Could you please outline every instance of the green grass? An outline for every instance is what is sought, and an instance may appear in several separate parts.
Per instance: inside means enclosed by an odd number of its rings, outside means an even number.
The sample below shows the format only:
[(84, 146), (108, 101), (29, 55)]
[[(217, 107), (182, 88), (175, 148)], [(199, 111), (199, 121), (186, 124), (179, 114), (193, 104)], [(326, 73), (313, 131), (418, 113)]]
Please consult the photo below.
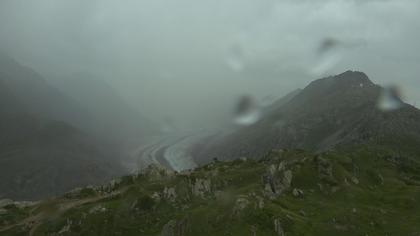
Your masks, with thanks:
[[(393, 158), (398, 153), (389, 148), (369, 146), (360, 146), (349, 150), (341, 150), (320, 154), (327, 165), (332, 167), (332, 176), (326, 178), (320, 176), (317, 155), (299, 150), (295, 151), (273, 152), (261, 161), (250, 160), (246, 161), (218, 162), (199, 168), (190, 174), (177, 174), (156, 179), (145, 175), (124, 177), (115, 190), (123, 192), (118, 196), (103, 198), (87, 203), (75, 206), (65, 211), (59, 211), (59, 206), (78, 199), (57, 199), (40, 203), (39, 208), (31, 213), (46, 213), (34, 235), (47, 235), (59, 232), (70, 222), (69, 231), (63, 235), (159, 235), (166, 224), (170, 221), (184, 222), (183, 235), (252, 235), (252, 231), (259, 235), (277, 235), (274, 231), (274, 219), (280, 220), (285, 235), (420, 235), (420, 229), (420, 171), (419, 160), (412, 154), (404, 156), (400, 152), (396, 162)], [(266, 173), (269, 166), (273, 164), (277, 166), (280, 162), (286, 163), (286, 168), (291, 170), (293, 174), (292, 186), (276, 199), (270, 199), (263, 194), (262, 176)], [(196, 179), (210, 179), (212, 191), (202, 197), (193, 196), (191, 183)], [(14, 209), (5, 216), (0, 214), (0, 222), (10, 218), (9, 223), (20, 222), (30, 215), (29, 209)], [(173, 187), (177, 195), (174, 201), (164, 198), (154, 199), (153, 193), (162, 194), (165, 187)], [(0, 231), (0, 235), (25, 235), (30, 229), (19, 225), (7, 231)], [(82, 190), (78, 200), (100, 197), (105, 193)], [(301, 189), (305, 194), (301, 197), (294, 197), (291, 191), (295, 188)], [(246, 203), (243, 209), (238, 209), (238, 199), (245, 199)], [(262, 198), (264, 203), (262, 208), (257, 207)], [(94, 211), (95, 208), (104, 210)], [(359, 180), (354, 183), (353, 178)]]

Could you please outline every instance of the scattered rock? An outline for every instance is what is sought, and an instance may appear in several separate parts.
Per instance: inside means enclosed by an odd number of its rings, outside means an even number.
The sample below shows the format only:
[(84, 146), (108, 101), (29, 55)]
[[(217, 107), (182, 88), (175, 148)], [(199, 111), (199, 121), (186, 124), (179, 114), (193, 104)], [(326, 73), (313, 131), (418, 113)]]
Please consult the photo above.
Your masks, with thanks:
[(159, 193), (158, 192), (154, 192), (151, 196), (151, 197), (154, 201), (159, 202), (161, 199), (161, 197)]
[(250, 201), (245, 197), (247, 196), (241, 196), (236, 200), (234, 208), (234, 213), (232, 214), (236, 215), (242, 211), (244, 209), (250, 204)]
[(94, 214), (99, 213), (106, 212), (106, 208), (105, 208), (100, 205), (98, 205), (94, 207), (89, 210), (90, 215), (91, 214)]
[(257, 227), (253, 225), (251, 227), (251, 235), (253, 236), (257, 236)]
[(33, 206), (39, 203), (40, 202), (32, 201), (21, 201), (17, 202), (14, 202), (14, 203), (17, 207), (21, 209), (24, 208)]
[(292, 171), (290, 170), (288, 170), (284, 172), (283, 182), (284, 186), (286, 189), (290, 187), (292, 180)]
[(259, 196), (256, 197), (257, 201), (256, 208), (261, 209), (263, 209), (265, 205), (264, 200), (265, 199)]
[(6, 214), (8, 211), (6, 209), (0, 208), (0, 215)]
[(189, 227), (187, 218), (185, 218), (181, 220), (171, 220), (166, 224), (164, 226), (161, 232), (161, 236), (184, 236), (187, 234), (188, 230)]
[(304, 196), (304, 194), (303, 190), (295, 188), (294, 188), (292, 192), (292, 193), (294, 197), (298, 197), (300, 198)]
[(350, 186), (350, 184), (347, 179), (348, 178), (344, 178), (344, 182), (346, 186)]
[(70, 231), (71, 225), (72, 225), (72, 221), (69, 219), (67, 219), (67, 223), (66, 224), (58, 233), (60, 235), (64, 234)]
[(351, 179), (352, 182), (357, 185), (359, 184), (359, 181), (356, 177), (352, 176)]
[(3, 199), (1, 200), (0, 201), (0, 208), (2, 208), (10, 205), (14, 205), (14, 202), (12, 200), (8, 199)]
[(176, 188), (170, 187), (172, 188), (165, 187), (163, 193), (163, 197), (167, 200), (173, 202), (175, 202), (177, 195), (175, 189)]
[(279, 236), (284, 236), (285, 234), (282, 226), (281, 223), (280, 219), (275, 219), (274, 222), (274, 230), (277, 234)]

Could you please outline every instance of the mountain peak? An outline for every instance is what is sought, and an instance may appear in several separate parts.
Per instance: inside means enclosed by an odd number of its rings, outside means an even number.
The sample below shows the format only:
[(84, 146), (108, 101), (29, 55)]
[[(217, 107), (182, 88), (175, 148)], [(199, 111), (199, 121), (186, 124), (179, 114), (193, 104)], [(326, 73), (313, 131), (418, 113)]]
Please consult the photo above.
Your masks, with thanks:
[(350, 70), (340, 74), (319, 79), (312, 82), (303, 90), (299, 97), (306, 101), (314, 99), (328, 98), (329, 100), (333, 96), (337, 96), (341, 97), (343, 93), (355, 95), (353, 94), (358, 94), (362, 93), (366, 95), (367, 94), (373, 94), (371, 89), (376, 90), (376, 86), (368, 77), (365, 73), (357, 71), (350, 71)]
[(373, 83), (372, 82), (364, 72), (347, 70), (349, 71), (347, 71), (345, 72), (335, 76), (333, 77), (342, 82), (346, 81), (345, 82), (353, 84), (354, 83), (358, 84), (356, 85), (362, 85), (360, 84), (367, 85), (373, 85)]

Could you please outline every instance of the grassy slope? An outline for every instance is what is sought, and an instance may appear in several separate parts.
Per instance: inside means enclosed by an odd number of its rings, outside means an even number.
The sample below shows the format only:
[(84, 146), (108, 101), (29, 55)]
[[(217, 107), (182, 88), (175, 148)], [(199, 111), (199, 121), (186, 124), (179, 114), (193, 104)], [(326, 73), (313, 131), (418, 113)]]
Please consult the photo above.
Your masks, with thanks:
[[(274, 220), (279, 219), (286, 235), (420, 235), (420, 163), (408, 157), (402, 157), (393, 151), (378, 147), (359, 147), (350, 151), (338, 151), (321, 154), (323, 162), (332, 167), (332, 176), (325, 178), (320, 173), (320, 157), (303, 151), (273, 152), (260, 162), (252, 160), (214, 163), (200, 168), (190, 173), (176, 174), (168, 174), (164, 171), (152, 169), (148, 174), (123, 177), (119, 184), (93, 189), (86, 189), (74, 194), (68, 194), (60, 198), (45, 201), (37, 205), (21, 209), (9, 205), (7, 213), (0, 214), (0, 235), (27, 235), (30, 231), (36, 235), (47, 235), (60, 232), (64, 235), (160, 235), (164, 225), (173, 220), (184, 227), (176, 228), (183, 233), (177, 235), (254, 235), (277, 235), (274, 229)], [(271, 165), (277, 166), (282, 160), (293, 173), (292, 186), (275, 200), (263, 195), (262, 177)], [(196, 179), (211, 179), (211, 192), (203, 191), (204, 197), (193, 195), (192, 186)], [(165, 197), (163, 193), (165, 188), (175, 188), (176, 198)], [(294, 188), (303, 189), (304, 195), (297, 198), (291, 193)], [(155, 193), (161, 194), (161, 200), (156, 200), (151, 196)], [(246, 202), (243, 209), (239, 208), (241, 202)], [(258, 206), (263, 200), (264, 206)]]

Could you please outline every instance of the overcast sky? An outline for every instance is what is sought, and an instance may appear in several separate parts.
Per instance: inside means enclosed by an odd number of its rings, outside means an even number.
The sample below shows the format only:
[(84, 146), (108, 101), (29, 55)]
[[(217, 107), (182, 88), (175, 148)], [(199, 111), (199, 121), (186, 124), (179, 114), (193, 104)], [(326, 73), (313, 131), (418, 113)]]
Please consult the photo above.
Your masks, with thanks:
[[(312, 80), (327, 75), (340, 73), (348, 69), (364, 71), (377, 84), (397, 84), (402, 90), (407, 102), (420, 104), (420, 80), (419, 76), (420, 48), (420, 1), (415, 0), (220, 0), (68, 0), (0, 0), (0, 50), (4, 51), (51, 79), (69, 78), (73, 73), (88, 72), (108, 81), (117, 88), (127, 100), (149, 117), (181, 119), (187, 114), (197, 126), (203, 117), (214, 120), (221, 120), (241, 94), (252, 94), (260, 98), (269, 95), (280, 96), (296, 88), (303, 87)], [(324, 42), (333, 42), (327, 50), (319, 52)]]

